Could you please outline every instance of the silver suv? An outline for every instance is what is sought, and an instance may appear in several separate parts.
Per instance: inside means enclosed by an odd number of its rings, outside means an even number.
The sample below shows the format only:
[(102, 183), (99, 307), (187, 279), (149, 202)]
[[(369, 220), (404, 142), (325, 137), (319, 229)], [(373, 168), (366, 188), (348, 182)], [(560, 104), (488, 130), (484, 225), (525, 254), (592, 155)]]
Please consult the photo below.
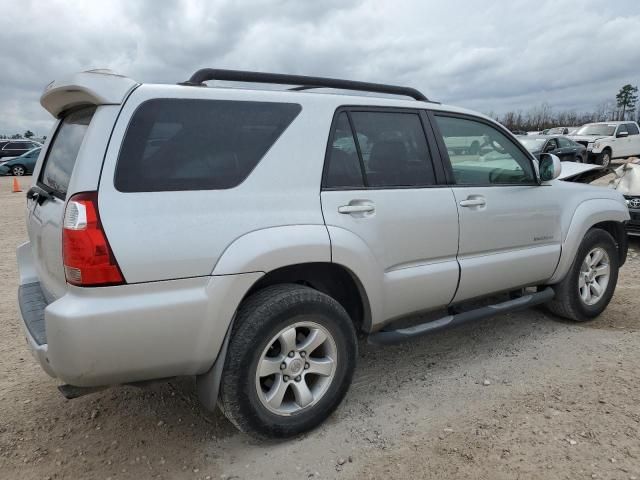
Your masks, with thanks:
[[(428, 101), (419, 91), (409, 88), (322, 78), (204, 69), (180, 85), (147, 85), (104, 71), (85, 72), (47, 86), (40, 103), (58, 120), (37, 162), (27, 203), (29, 241), (18, 248), (20, 310), (27, 340), (44, 371), (66, 383), (59, 388), (70, 399), (106, 386), (194, 374), (203, 407), (212, 411), (217, 404), (239, 429), (261, 437), (294, 435), (318, 425), (339, 405), (353, 377), (359, 333), (375, 345), (392, 343), (495, 314), (545, 303), (551, 311), (569, 320), (584, 321), (599, 315), (610, 301), (628, 249), (623, 225), (630, 217), (622, 195), (612, 190), (556, 180), (561, 168), (557, 157), (545, 153), (539, 163), (503, 126), (480, 114)], [(287, 91), (206, 87), (207, 80), (297, 85)], [(360, 96), (309, 92), (319, 88), (370, 92)]]

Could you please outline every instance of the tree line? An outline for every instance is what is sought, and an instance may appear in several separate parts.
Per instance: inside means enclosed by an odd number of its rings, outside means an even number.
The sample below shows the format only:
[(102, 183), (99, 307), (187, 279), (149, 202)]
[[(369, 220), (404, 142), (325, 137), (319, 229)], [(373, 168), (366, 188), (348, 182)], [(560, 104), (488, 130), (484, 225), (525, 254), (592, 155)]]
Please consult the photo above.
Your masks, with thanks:
[(635, 120), (640, 121), (640, 110), (635, 111), (638, 100), (638, 87), (627, 84), (621, 88), (614, 100), (603, 102), (597, 105), (592, 112), (577, 112), (573, 110), (555, 111), (552, 106), (547, 103), (543, 103), (526, 111), (511, 111), (498, 116), (490, 111), (487, 115), (497, 120), (510, 130), (531, 131), (539, 131), (558, 126), (580, 126), (587, 123), (626, 120)]

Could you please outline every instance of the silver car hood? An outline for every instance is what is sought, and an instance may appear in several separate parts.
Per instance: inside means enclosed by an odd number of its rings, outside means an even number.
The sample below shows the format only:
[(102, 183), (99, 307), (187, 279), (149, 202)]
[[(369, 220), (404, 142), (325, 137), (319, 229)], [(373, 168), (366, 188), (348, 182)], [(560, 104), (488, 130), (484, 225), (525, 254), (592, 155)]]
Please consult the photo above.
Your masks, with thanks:
[(562, 167), (561, 173), (558, 179), (562, 180), (566, 180), (581, 174), (588, 171), (602, 170), (602, 166), (594, 164), (589, 164), (574, 162), (563, 161), (561, 165)]

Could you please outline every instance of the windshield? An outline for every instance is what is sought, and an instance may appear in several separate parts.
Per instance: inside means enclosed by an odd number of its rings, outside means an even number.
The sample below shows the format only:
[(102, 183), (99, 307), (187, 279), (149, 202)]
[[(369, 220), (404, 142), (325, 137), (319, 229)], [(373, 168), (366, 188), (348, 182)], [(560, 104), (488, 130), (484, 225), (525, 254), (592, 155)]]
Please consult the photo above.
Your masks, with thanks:
[(547, 139), (541, 138), (519, 138), (520, 141), (525, 147), (528, 151), (532, 152), (541, 150), (543, 146)]
[(611, 136), (615, 133), (616, 125), (606, 124), (589, 124), (579, 128), (575, 135), (590, 135), (607, 136)]

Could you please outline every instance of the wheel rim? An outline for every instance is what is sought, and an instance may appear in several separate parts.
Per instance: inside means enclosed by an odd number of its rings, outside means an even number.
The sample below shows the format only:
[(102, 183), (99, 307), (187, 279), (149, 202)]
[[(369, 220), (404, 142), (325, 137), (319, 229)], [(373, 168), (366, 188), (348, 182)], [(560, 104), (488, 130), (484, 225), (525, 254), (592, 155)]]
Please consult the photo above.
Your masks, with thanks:
[(602, 159), (602, 166), (606, 167), (609, 165), (610, 161), (610, 157), (608, 153), (604, 153)]
[(21, 167), (14, 167), (13, 170), (13, 174), (16, 176), (23, 176), (24, 174), (24, 169)]
[(287, 416), (299, 413), (312, 407), (325, 395), (335, 376), (337, 360), (337, 349), (335, 341), (331, 335), (324, 327), (313, 321), (300, 321), (283, 329), (271, 339), (261, 354), (257, 365), (255, 383), (259, 400), (266, 409), (278, 415)]
[(601, 246), (593, 249), (588, 253), (583, 261), (579, 275), (578, 288), (580, 297), (583, 303), (587, 305), (593, 305), (602, 299), (608, 286), (610, 275), (610, 260), (606, 251)]

